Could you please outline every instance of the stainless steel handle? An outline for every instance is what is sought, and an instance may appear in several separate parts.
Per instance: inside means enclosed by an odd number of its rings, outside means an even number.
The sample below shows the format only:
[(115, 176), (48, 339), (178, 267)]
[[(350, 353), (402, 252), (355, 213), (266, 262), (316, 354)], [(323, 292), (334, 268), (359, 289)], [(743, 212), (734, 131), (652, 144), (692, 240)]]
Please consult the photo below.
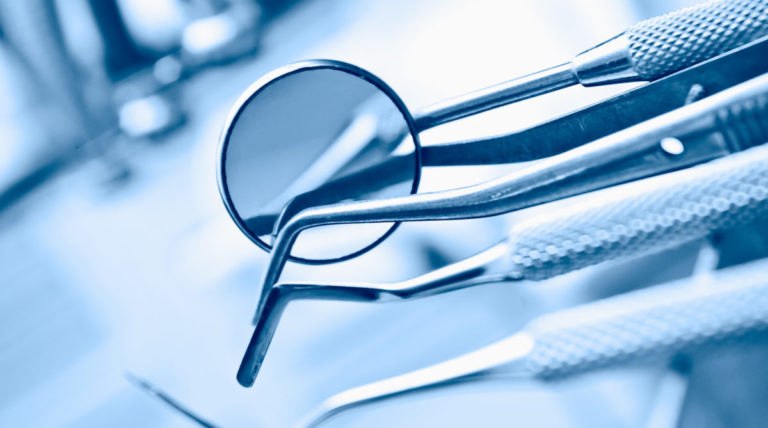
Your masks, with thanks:
[(716, 273), (714, 277), (702, 282), (688, 279), (667, 285), (634, 292), (541, 317), (532, 322), (525, 332), (534, 338), (535, 346), (525, 360), (532, 376), (542, 379), (553, 379), (616, 364), (670, 357), (682, 351), (691, 351), (725, 342), (733, 342), (768, 331), (768, 281), (765, 261)]
[(573, 70), (581, 84), (589, 86), (626, 81), (654, 80), (731, 50), (749, 42), (768, 36), (768, 0), (712, 0), (702, 4), (673, 12), (638, 23), (618, 36), (579, 55), (573, 60)]
[[(512, 229), (509, 237), (511, 276), (534, 280), (541, 280), (609, 260), (642, 255), (672, 247), (707, 235), (714, 231), (749, 222), (757, 218), (768, 215), (768, 146), (763, 145), (695, 167), (584, 195), (564, 209), (520, 223)], [(723, 123), (731, 122), (722, 129), (724, 135), (733, 134), (732, 138), (738, 144), (768, 140), (768, 103), (763, 95), (757, 104), (735, 106), (716, 115)]]
[(637, 24), (626, 31), (626, 35), (629, 41), (629, 50), (634, 68), (640, 77), (647, 80), (652, 80), (728, 51), (755, 39), (768, 35), (768, 1), (760, 0), (716, 0), (644, 21)]
[(714, 0), (695, 7), (688, 8), (639, 23), (621, 34), (575, 57), (571, 62), (550, 68), (432, 105), (414, 115), (415, 127), (419, 132), (447, 122), (580, 83), (585, 86), (606, 84), (629, 81), (653, 80), (723, 53), (747, 43), (768, 35), (768, 0)]
[(432, 366), (342, 392), (328, 399), (299, 426), (313, 427), (345, 410), (410, 394), (467, 382), (501, 378), (513, 380), (554, 380), (614, 365), (653, 360), (666, 361), (677, 353), (698, 351), (703, 348), (753, 339), (765, 340), (768, 336), (768, 261), (764, 260), (713, 273), (711, 277), (695, 277), (634, 292), (541, 316), (532, 321), (520, 332), (475, 351)]

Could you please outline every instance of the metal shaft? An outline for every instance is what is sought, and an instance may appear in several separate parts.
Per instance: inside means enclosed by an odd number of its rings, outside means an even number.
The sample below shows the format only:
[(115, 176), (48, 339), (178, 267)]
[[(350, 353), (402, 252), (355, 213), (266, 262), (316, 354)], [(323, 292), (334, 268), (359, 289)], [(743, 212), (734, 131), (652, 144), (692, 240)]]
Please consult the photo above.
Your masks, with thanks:
[(492, 86), (460, 96), (426, 107), (414, 115), (415, 126), (418, 132), (446, 123), (505, 105), (578, 84), (579, 80), (573, 72), (570, 63), (567, 63)]
[(269, 264), (263, 278), (261, 296), (254, 319), (256, 321), (264, 300), (270, 289), (277, 281), (293, 245), (300, 232), (308, 228), (331, 224), (401, 221), (419, 221), (479, 218), (502, 214), (526, 207), (530, 197), (540, 190), (614, 162), (635, 156), (657, 146), (661, 139), (693, 132), (710, 132), (718, 130), (717, 114), (723, 110), (745, 103), (752, 103), (756, 97), (764, 96), (768, 88), (768, 76), (761, 76), (713, 96), (564, 153), (541, 161), (527, 168), (479, 185), (449, 191), (370, 201), (358, 202), (307, 209), (292, 218), (277, 235)]
[(665, 361), (682, 352), (696, 352), (715, 346), (759, 338), (763, 341), (768, 330), (768, 281), (764, 278), (768, 264), (765, 260), (715, 273), (704, 284), (696, 277), (629, 293), (542, 316), (529, 323), (521, 332), (478, 350), (433, 366), (345, 391), (328, 399), (299, 426), (314, 427), (340, 412), (368, 404), (461, 383), (495, 379), (552, 381), (604, 368), (632, 363)]
[(418, 132), (455, 120), (505, 105), (530, 98), (577, 84), (590, 86), (632, 81), (645, 81), (654, 80), (734, 49), (749, 42), (768, 35), (768, 0), (713, 0), (702, 4), (673, 12), (638, 23), (622, 33), (578, 55), (570, 62), (492, 86), (429, 106), (414, 115), (415, 126)]

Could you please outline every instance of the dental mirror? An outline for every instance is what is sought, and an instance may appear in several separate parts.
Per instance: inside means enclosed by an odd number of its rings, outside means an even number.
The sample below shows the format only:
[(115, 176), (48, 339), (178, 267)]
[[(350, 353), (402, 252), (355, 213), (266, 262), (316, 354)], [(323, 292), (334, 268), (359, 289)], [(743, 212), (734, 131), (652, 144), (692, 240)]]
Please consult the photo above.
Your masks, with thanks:
[[(396, 94), (382, 81), (370, 73), (349, 64), (332, 61), (318, 61), (295, 64), (269, 74), (257, 82), (236, 105), (223, 134), (219, 171), (222, 196), (231, 215), (243, 232), (260, 247), (270, 250), (270, 239), (291, 217), (309, 207), (343, 202), (405, 195), (417, 191), (421, 156), (417, 135), (424, 130), (468, 116), (577, 84), (588, 86), (622, 82), (655, 80), (768, 35), (768, 24), (752, 18), (752, 9), (724, 1), (706, 3), (639, 23), (617, 36), (574, 57), (571, 61), (432, 105), (411, 115)], [(291, 259), (308, 263), (329, 263), (354, 257), (372, 248), (395, 229), (394, 222), (361, 226), (327, 226), (304, 232), (289, 255)], [(669, 39), (687, 47), (671, 56), (664, 50), (646, 50), (632, 40), (646, 38), (665, 25), (681, 30)], [(694, 56), (696, 41), (706, 36), (708, 45), (718, 45), (705, 54)], [(510, 144), (503, 144), (487, 157), (496, 163), (508, 149)], [(730, 31), (733, 25), (748, 23), (749, 31)], [(460, 153), (459, 162), (472, 160)]]
[[(289, 218), (307, 207), (356, 200), (376, 199), (402, 196), (417, 192), (420, 172), (419, 143), (413, 121), (405, 106), (392, 89), (374, 75), (349, 64), (333, 61), (312, 61), (295, 64), (279, 69), (256, 82), (237, 102), (228, 120), (222, 137), (219, 164), (219, 184), (222, 198), (231, 216), (242, 232), (261, 248), (271, 251), (271, 236), (282, 216)], [(398, 223), (376, 223), (325, 226), (302, 233), (291, 253), (291, 260), (312, 264), (331, 263), (355, 257), (371, 249), (393, 232)], [(386, 183), (364, 191), (356, 190), (360, 182), (369, 180)]]

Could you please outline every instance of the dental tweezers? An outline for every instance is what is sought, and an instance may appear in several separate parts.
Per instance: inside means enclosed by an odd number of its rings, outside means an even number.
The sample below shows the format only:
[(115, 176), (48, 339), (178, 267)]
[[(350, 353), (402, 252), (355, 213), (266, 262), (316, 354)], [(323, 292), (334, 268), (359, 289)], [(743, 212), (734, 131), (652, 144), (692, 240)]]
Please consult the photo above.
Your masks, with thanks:
[[(539, 161), (524, 169), (482, 184), (455, 190), (387, 199), (349, 203), (307, 209), (292, 217), (278, 233), (262, 283), (262, 291), (254, 320), (258, 317), (270, 288), (277, 282), (294, 242), (302, 230), (322, 225), (372, 222), (417, 221), (480, 218), (502, 214), (645, 176), (685, 167), (763, 143), (768, 139), (768, 73), (694, 103), (561, 154)], [(695, 141), (678, 154), (666, 153), (661, 142), (673, 137), (682, 144), (687, 140)]]
[(326, 284), (311, 282), (281, 282), (268, 289), (264, 304), (259, 311), (254, 332), (238, 372), (238, 382), (249, 387), (254, 381), (284, 309), (290, 301), (300, 299), (324, 299), (366, 302), (385, 302), (420, 298), (492, 282), (530, 280), (542, 280), (610, 260), (640, 256), (676, 246), (686, 242), (704, 237), (715, 231), (749, 223), (756, 219), (768, 216), (768, 145), (763, 145), (698, 166), (575, 197), (568, 209), (559, 210), (515, 225), (506, 240), (473, 257), (409, 280), (388, 284), (358, 284), (348, 283)]
[[(435, 104), (415, 113), (412, 119), (417, 133), (447, 122), (577, 84), (590, 86), (632, 81), (657, 81), (678, 71), (689, 69), (768, 35), (768, 0), (715, 0), (640, 22), (622, 33), (578, 55), (570, 62)], [(428, 146), (419, 150), (422, 166), (470, 165), (521, 162), (557, 154), (668, 111), (681, 105), (693, 83), (686, 84), (686, 78), (696, 76), (708, 95), (754, 76), (755, 67), (747, 60), (747, 64), (724, 64), (720, 72), (702, 69), (671, 79), (663, 85), (649, 85), (541, 125), (523, 131), (487, 138)], [(281, 222), (308, 206), (329, 204), (396, 182), (412, 179), (407, 166), (412, 164), (413, 159), (396, 156), (368, 173), (375, 179), (350, 176), (306, 193), (292, 201), (280, 217), (271, 210), (246, 220), (249, 229), (258, 234), (266, 234), (279, 229)], [(751, 61), (766, 55), (755, 51)]]
[[(454, 190), (386, 199), (338, 204), (306, 209), (292, 217), (282, 227), (275, 238), (270, 260), (262, 282), (261, 302), (278, 278), (296, 239), (302, 230), (323, 225), (357, 223), (464, 219), (494, 216), (639, 178), (689, 166), (739, 151), (768, 140), (768, 73), (701, 100), (563, 153), (539, 161), (528, 167), (482, 184)], [(683, 147), (682, 153), (667, 153), (663, 142), (675, 138)]]
[[(523, 130), (493, 137), (425, 146), (420, 147), (420, 159), (423, 167), (439, 166), (500, 164), (538, 160), (559, 154), (670, 111), (768, 72), (768, 62), (762, 59), (768, 56), (768, 39), (763, 38), (661, 79), (560, 117)], [(262, 214), (246, 220), (249, 229), (264, 234), (279, 230), (292, 217), (304, 209), (314, 206), (336, 203), (345, 199), (358, 198), (386, 186), (412, 179), (413, 154), (392, 156), (381, 163), (353, 173), (342, 174), (313, 190), (298, 195), (288, 202), (280, 214)]]
[(325, 401), (298, 426), (306, 428), (315, 427), (338, 413), (365, 405), (447, 386), (496, 379), (519, 381), (556, 381), (572, 376), (614, 366), (668, 360), (678, 354), (694, 352), (717, 345), (764, 338), (768, 328), (768, 263), (764, 260), (713, 273), (708, 277), (696, 277), (633, 292), (538, 317), (516, 334), (478, 350), (437, 365), (342, 392)]

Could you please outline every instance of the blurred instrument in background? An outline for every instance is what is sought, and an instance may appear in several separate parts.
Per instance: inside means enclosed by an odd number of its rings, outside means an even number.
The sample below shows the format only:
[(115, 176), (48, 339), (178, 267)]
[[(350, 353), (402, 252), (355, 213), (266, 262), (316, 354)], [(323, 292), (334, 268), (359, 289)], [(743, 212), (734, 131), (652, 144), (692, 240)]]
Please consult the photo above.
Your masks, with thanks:
[(211, 66), (226, 65), (257, 53), (262, 30), (291, 2), (272, 2), (266, 5), (254, 0), (166, 0), (149, 2), (140, 0), (36, 0), (29, 2), (0, 1), (0, 41), (3, 47), (3, 66), (13, 72), (2, 74), (7, 81), (4, 85), (20, 93), (14, 100), (28, 100), (12, 110), (13, 116), (22, 120), (12, 124), (16, 128), (13, 155), (7, 162), (14, 167), (0, 173), (0, 211), (5, 210), (38, 186), (69, 166), (90, 158), (105, 156), (118, 178), (125, 173), (127, 159), (109, 152), (123, 140), (154, 138), (172, 131), (184, 123), (186, 115), (182, 95), (184, 82)]

